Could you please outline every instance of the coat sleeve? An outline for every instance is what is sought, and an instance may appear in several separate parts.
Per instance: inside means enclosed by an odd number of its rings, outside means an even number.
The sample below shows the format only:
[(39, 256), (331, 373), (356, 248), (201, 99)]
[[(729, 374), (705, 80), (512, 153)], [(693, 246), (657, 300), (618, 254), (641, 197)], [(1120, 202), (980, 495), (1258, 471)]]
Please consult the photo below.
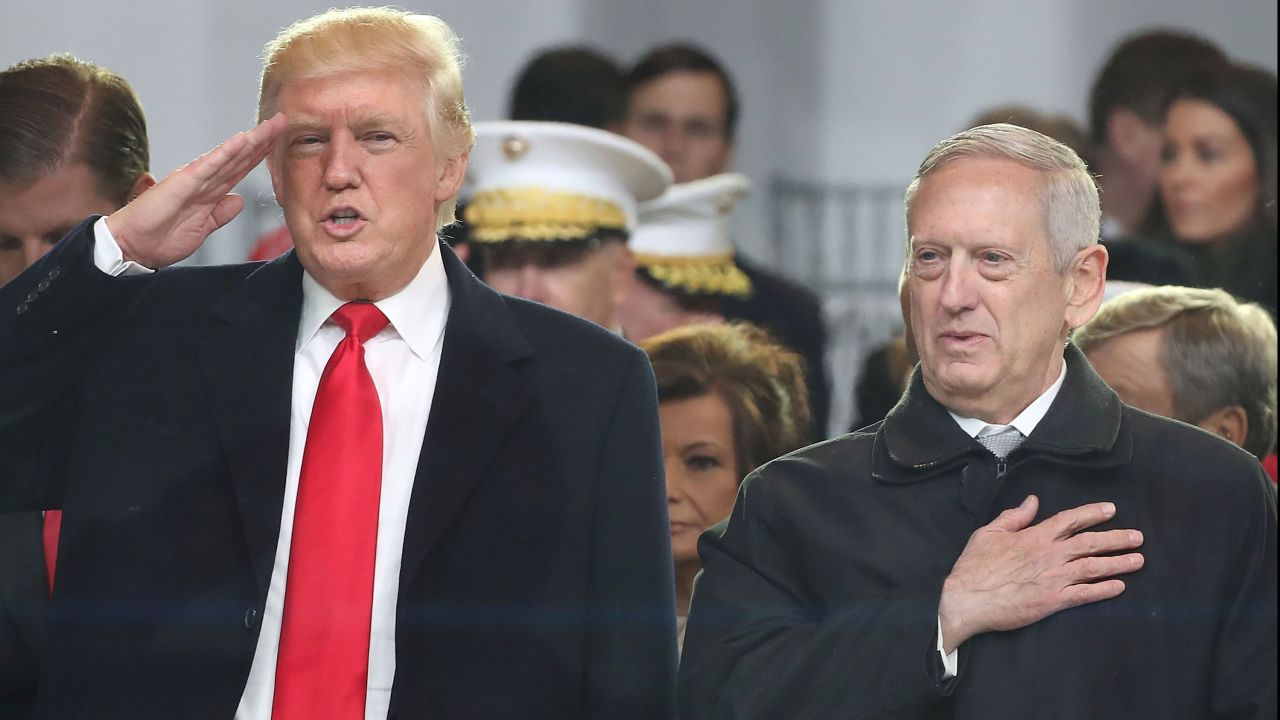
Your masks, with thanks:
[(823, 558), (805, 557), (787, 540), (799, 519), (787, 517), (787, 503), (777, 478), (768, 476), (775, 466), (767, 466), (745, 479), (730, 518), (702, 535), (699, 549), (704, 568), (695, 586), (676, 693), (681, 720), (764, 718), (856, 718), (921, 716), (948, 697), (960, 679), (942, 680), (942, 661), (936, 650), (937, 612), (943, 577), (865, 594), (841, 607), (824, 607), (811, 598), (803, 573), (823, 570)]
[(677, 658), (673, 572), (657, 412), (656, 385), (648, 361), (638, 349), (633, 352), (604, 435), (597, 473), (593, 520), (586, 700), (587, 718), (670, 718), (673, 714), (673, 691)]
[(1249, 493), (1237, 512), (1235, 557), (1237, 561), (1222, 603), (1223, 615), (1214, 653), (1210, 701), (1212, 718), (1277, 718), (1277, 518), (1275, 486), (1264, 475), (1259, 465), (1253, 485), (1259, 491)]
[(149, 278), (114, 278), (98, 270), (93, 263), (94, 217), (81, 224), (34, 265), (0, 289), (0, 512), (60, 508), (64, 457), (63, 447), (71, 431), (75, 404), (73, 388), (96, 349), (101, 348), (149, 283)]

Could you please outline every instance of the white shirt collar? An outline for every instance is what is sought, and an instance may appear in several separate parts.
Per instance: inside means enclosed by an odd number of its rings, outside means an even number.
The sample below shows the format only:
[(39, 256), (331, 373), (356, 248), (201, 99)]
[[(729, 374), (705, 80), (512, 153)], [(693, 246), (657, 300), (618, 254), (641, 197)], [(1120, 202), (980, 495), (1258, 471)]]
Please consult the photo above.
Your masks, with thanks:
[(1029, 437), (1034, 429), (1047, 413), (1064, 381), (1066, 372), (1066, 364), (1064, 360), (1057, 380), (1007, 425), (995, 425), (981, 419), (961, 416), (949, 410), (948, 412), (964, 432), (971, 437), (984, 437), (1001, 432), (1010, 427), (1016, 428), (1025, 437)]
[[(399, 292), (375, 303), (391, 323), (379, 334), (396, 333), (404, 340), (414, 354), (424, 360), (428, 358), (432, 348), (442, 335), (450, 303), (447, 277), (441, 257), (442, 251), (437, 245), (409, 284)], [(332, 314), (344, 301), (337, 298), (304, 270), (302, 282), (303, 290), (303, 304), (295, 352), (299, 351), (309, 343)]]

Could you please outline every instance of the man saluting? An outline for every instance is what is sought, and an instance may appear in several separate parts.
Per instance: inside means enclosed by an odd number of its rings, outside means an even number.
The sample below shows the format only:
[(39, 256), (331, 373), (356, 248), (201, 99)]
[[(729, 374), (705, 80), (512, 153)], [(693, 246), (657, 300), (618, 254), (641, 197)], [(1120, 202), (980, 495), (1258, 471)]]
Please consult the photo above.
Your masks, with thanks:
[[(387, 9), (331, 11), (288, 28), (267, 47), (259, 107), (262, 123), (189, 164), (115, 214), (85, 223), (0, 293), (0, 510), (67, 508), (38, 714), (60, 717), (655, 717), (669, 713), (675, 653), (672, 590), (653, 380), (642, 353), (594, 325), (489, 291), (434, 236), (451, 218), (473, 137), (463, 99), (456, 38), (441, 20)], [(265, 156), (297, 250), (265, 265), (171, 269), (239, 211), (243, 201), (226, 193)]]

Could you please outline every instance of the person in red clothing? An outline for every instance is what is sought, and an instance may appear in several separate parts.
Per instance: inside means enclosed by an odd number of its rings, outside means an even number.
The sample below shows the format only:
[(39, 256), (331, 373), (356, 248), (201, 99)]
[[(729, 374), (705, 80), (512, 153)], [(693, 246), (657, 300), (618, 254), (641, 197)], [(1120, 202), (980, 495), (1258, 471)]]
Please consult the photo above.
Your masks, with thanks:
[(1146, 411), (1196, 425), (1238, 445), (1264, 461), (1270, 456), (1269, 476), (1275, 481), (1275, 450), (1277, 427), (1277, 330), (1271, 315), (1258, 304), (1238, 301), (1223, 290), (1164, 286), (1136, 289), (1107, 301), (1091, 321), (1077, 330), (1073, 338), (1102, 378), (1129, 404)]
[[(45, 254), (87, 215), (113, 212), (156, 183), (149, 171), (149, 148), (144, 115), (137, 96), (125, 80), (110, 70), (62, 54), (18, 63), (0, 72), (0, 168), (0, 285), (4, 285)], [(23, 718), (30, 715), (44, 643), (43, 628), (54, 577), (61, 511), (0, 514), (0, 707), (5, 718)]]

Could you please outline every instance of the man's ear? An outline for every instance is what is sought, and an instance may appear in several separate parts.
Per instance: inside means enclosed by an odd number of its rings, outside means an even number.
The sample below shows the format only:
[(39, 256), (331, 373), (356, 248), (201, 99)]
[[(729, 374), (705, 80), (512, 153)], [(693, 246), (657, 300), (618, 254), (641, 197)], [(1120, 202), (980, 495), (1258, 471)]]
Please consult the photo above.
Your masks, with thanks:
[(635, 281), (636, 260), (633, 252), (625, 242), (614, 242), (613, 262), (609, 271), (611, 276), (610, 289), (614, 309), (620, 308), (626, 300), (632, 288)]
[(435, 194), (435, 203), (442, 203), (458, 195), (464, 180), (469, 159), (469, 149), (457, 157), (446, 160), (440, 165)]
[(466, 264), (470, 262), (471, 248), (470, 242), (466, 242), (450, 246), (459, 260)]
[(144, 172), (137, 177), (128, 194), (127, 202), (131, 202), (144, 192), (152, 187), (157, 183), (152, 173)]
[(726, 172), (730, 170), (735, 166), (736, 156), (736, 142), (730, 139), (726, 153), (725, 158), (721, 172)]
[(1227, 440), (1242, 447), (1248, 432), (1248, 417), (1244, 408), (1238, 405), (1229, 405), (1214, 411), (1197, 423), (1198, 426)]
[(1075, 256), (1066, 271), (1067, 291), (1067, 305), (1065, 318), (1069, 329), (1076, 329), (1092, 318), (1100, 306), (1104, 295), (1108, 252), (1102, 244), (1096, 243), (1079, 251)]

